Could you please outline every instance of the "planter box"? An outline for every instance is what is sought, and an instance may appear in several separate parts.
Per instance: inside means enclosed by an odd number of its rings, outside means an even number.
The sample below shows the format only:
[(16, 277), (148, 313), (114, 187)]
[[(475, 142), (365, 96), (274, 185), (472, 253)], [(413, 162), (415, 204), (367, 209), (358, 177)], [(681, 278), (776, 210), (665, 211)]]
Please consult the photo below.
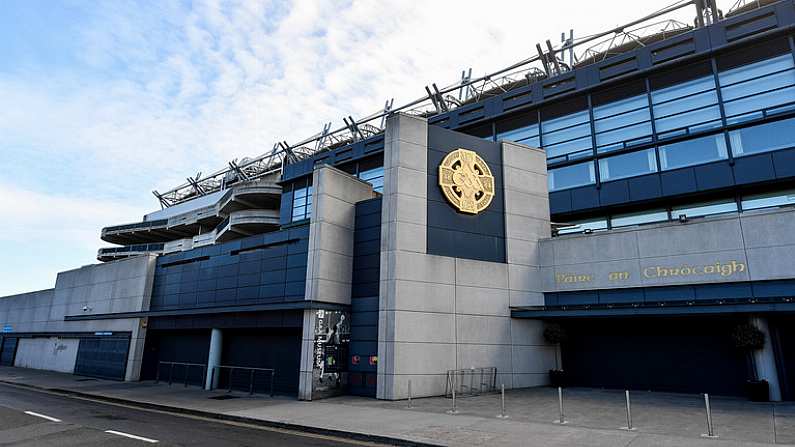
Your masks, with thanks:
[(756, 380), (752, 381), (747, 381), (745, 386), (746, 392), (748, 399), (754, 402), (769, 402), (769, 383), (765, 380)]
[(557, 388), (558, 387), (565, 387), (567, 384), (566, 375), (564, 371), (560, 370), (549, 370), (550, 386)]

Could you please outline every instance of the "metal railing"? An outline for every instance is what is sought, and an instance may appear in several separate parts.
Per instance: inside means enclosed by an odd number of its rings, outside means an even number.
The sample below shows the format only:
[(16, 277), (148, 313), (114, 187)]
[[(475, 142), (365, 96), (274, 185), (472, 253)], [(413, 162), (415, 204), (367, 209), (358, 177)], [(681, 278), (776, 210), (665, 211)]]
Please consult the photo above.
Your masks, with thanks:
[(160, 251), (164, 249), (164, 243), (151, 243), (149, 244), (140, 244), (118, 247), (114, 247), (100, 248), (98, 254), (101, 255), (115, 254), (120, 253), (137, 252)]
[(103, 228), (103, 233), (108, 233), (136, 229), (147, 229), (153, 227), (165, 227), (168, 223), (168, 219), (161, 219), (159, 220), (145, 221), (136, 223), (111, 226)]
[(262, 368), (218, 365), (213, 368), (210, 381), (211, 385), (210, 389), (216, 388), (216, 377), (219, 383), (222, 376), (222, 371), (228, 370), (227, 381), (227, 393), (231, 392), (233, 387), (235, 372), (238, 371), (238, 379), (245, 376), (241, 376), (239, 372), (247, 373), (248, 379), (248, 389), (249, 395), (253, 395), (255, 390), (255, 379), (257, 373), (269, 373), (269, 395), (274, 396), (274, 381), (276, 370), (271, 368)]
[(189, 383), (190, 371), (194, 368), (201, 369), (201, 386), (203, 387), (206, 376), (207, 368), (206, 364), (179, 362), (175, 362), (159, 361), (157, 369), (155, 383), (159, 383), (161, 376), (161, 366), (166, 365), (168, 366), (168, 383), (169, 387), (173, 383), (174, 375), (174, 366), (182, 367), (184, 386), (187, 387)]
[(283, 164), (304, 159), (316, 153), (343, 145), (347, 142), (359, 141), (383, 131), (385, 118), (391, 114), (401, 112), (424, 116), (431, 116), (450, 111), (462, 105), (479, 101), (488, 96), (508, 91), (519, 86), (560, 75), (589, 62), (593, 63), (631, 48), (644, 46), (653, 41), (690, 30), (692, 26), (675, 20), (669, 16), (686, 8), (695, 8), (696, 27), (717, 23), (721, 18), (714, 0), (679, 0), (672, 4), (640, 18), (600, 33), (574, 38), (573, 32), (557, 46), (546, 40), (546, 50), (538, 43), (536, 47), (538, 53), (499, 70), (475, 78), (463, 72), (461, 78), (440, 89), (435, 82), (425, 87), (426, 95), (399, 106), (393, 106), (393, 101), (388, 101), (384, 108), (358, 120), (349, 115), (343, 119), (344, 125), (332, 130), (332, 123), (327, 123), (320, 132), (293, 144), (282, 141), (275, 144), (272, 150), (252, 159), (232, 160), (227, 167), (203, 177), (199, 174), (165, 193), (153, 192), (164, 208), (222, 189), (231, 181), (248, 181), (281, 171)]
[(462, 396), (475, 396), (487, 393), (497, 392), (496, 381), (497, 367), (484, 367), (482, 368), (475, 368), (451, 370), (447, 370), (447, 375), (445, 397)]

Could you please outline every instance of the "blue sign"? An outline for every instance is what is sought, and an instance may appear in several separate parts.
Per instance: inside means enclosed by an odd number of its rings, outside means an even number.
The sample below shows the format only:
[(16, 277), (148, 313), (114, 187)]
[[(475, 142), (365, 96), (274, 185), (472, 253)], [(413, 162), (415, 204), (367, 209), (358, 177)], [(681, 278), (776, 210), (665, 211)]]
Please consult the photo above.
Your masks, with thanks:
[(109, 336), (113, 335), (113, 332), (95, 332), (94, 335), (97, 336)]
[(13, 332), (13, 328), (12, 325), (8, 324), (7, 324), (3, 326), (2, 331), (4, 333), (11, 333)]

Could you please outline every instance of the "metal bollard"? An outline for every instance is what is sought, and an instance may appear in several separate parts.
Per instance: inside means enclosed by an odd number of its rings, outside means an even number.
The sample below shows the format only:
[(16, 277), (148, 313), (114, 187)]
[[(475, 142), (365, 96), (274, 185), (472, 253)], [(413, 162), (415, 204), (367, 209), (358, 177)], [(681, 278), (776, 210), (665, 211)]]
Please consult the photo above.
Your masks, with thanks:
[(453, 379), (451, 388), (452, 392), (452, 405), (451, 409), (446, 412), (449, 414), (453, 414), (453, 415), (458, 413), (456, 406), (456, 392), (455, 385), (456, 383), (455, 376), (453, 376), (454, 378)]
[(407, 407), (408, 409), (412, 409), (412, 384), (411, 380), (408, 380), (408, 402)]
[(632, 424), (631, 406), (630, 401), (630, 395), (629, 390), (625, 390), (626, 410), (627, 426), (621, 428), (625, 430), (634, 431), (635, 429)]
[(705, 393), (704, 396), (706, 415), (707, 429), (707, 433), (700, 436), (710, 438), (715, 438), (719, 437), (715, 434), (713, 424), (709, 395)]
[(558, 387), (559, 412), (559, 420), (553, 422), (559, 424), (563, 425), (568, 423), (565, 419), (563, 403), (562, 388), (563, 387)]
[(509, 418), (505, 411), (505, 391), (504, 384), (501, 384), (501, 411), (499, 415), (496, 416), (501, 419), (505, 419)]

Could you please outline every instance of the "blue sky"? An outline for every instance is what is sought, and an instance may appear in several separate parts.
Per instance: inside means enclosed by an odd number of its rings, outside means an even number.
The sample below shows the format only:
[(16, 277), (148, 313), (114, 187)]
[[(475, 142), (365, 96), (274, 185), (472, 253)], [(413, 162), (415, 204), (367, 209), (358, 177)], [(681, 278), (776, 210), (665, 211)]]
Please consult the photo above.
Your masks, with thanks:
[(434, 1), (175, 1), (4, 0), (0, 9), (0, 202), (0, 296), (54, 286), (56, 272), (94, 263), (102, 226), (136, 221), (159, 206), (150, 191), (170, 189), (199, 172), (214, 172), (232, 159), (263, 154), (279, 141), (295, 142), (315, 133), (329, 120), (340, 126), (343, 115), (363, 116), (374, 112), (390, 97), (399, 105), (422, 96), (425, 84), (447, 85), (455, 80), (469, 66), (477, 76), (533, 55), (536, 42), (557, 41), (560, 32), (573, 27), (578, 35), (590, 34), (643, 15), (669, 2), (617, 0), (570, 2), (565, 12), (554, 2), (495, 1), (490, 2)]

